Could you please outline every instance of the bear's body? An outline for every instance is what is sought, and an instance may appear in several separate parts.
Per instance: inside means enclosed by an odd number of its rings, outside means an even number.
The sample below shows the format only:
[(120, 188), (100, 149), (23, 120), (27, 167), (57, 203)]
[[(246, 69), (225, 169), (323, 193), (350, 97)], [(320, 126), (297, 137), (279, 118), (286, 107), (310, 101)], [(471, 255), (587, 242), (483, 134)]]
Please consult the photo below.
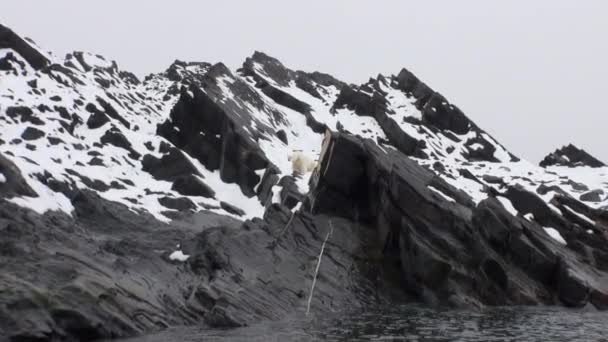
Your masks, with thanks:
[(316, 166), (317, 162), (313, 159), (307, 155), (301, 152), (295, 152), (288, 158), (292, 163), (292, 169), (294, 173), (300, 174), (304, 174), (312, 171)]

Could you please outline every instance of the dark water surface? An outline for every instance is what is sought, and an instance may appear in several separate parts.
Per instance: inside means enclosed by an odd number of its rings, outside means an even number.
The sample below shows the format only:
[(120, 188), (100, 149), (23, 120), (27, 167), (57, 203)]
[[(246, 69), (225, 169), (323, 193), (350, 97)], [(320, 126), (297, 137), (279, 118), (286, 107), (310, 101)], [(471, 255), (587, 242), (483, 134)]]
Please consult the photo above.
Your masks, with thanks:
[(302, 312), (278, 322), (267, 322), (248, 327), (226, 330), (207, 330), (195, 327), (174, 328), (158, 334), (126, 340), (130, 342), (215, 341), (376, 341), (569, 341), (608, 341), (608, 312), (593, 312), (550, 307), (523, 307), (491, 308), (480, 311), (445, 310), (424, 308), (416, 306), (402, 306), (398, 307), (366, 309), (365, 311), (344, 312), (320, 317), (313, 314), (307, 317)]

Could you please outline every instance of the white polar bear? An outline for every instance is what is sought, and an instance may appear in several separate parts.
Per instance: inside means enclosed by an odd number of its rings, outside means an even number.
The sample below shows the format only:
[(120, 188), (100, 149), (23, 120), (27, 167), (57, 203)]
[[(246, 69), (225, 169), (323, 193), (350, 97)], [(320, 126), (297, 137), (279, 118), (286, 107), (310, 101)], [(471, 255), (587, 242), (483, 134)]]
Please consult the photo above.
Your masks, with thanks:
[(296, 173), (302, 175), (306, 173), (310, 172), (316, 167), (317, 163), (314, 159), (311, 158), (307, 155), (301, 152), (295, 152), (287, 158), (292, 162), (292, 167), (293, 173)]

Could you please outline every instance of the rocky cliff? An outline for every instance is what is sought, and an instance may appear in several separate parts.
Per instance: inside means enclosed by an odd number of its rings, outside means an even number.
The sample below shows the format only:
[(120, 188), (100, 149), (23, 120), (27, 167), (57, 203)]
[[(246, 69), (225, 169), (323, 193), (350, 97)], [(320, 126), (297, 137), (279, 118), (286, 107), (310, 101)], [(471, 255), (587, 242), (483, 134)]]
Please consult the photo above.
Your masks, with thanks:
[[(200, 324), (211, 327), (237, 327), (299, 311), (315, 314), (380, 302), (393, 303), (423, 302), (428, 304), (478, 308), (489, 305), (558, 305), (608, 309), (608, 168), (583, 151), (568, 147), (549, 156), (539, 167), (519, 159), (445, 98), (404, 68), (394, 75), (379, 75), (360, 85), (349, 84), (323, 73), (291, 70), (273, 57), (257, 51), (235, 71), (220, 63), (175, 61), (167, 70), (141, 80), (104, 57), (77, 51), (61, 59), (0, 25), (0, 327), (0, 335), (10, 341), (81, 341), (137, 335), (171, 326)], [(317, 161), (313, 171), (295, 168), (290, 157), (297, 153)]]

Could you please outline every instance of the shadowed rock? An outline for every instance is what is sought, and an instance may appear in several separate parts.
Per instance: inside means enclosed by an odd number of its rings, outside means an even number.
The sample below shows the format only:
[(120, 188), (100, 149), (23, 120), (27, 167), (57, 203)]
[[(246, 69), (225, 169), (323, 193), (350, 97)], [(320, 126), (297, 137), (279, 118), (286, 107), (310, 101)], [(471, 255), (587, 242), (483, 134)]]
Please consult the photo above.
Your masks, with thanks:
[(0, 25), (0, 49), (11, 49), (19, 53), (35, 70), (41, 69), (49, 64), (48, 59), (44, 56), (35, 48), (7, 27)]
[(555, 166), (563, 166), (574, 167), (578, 166), (601, 167), (606, 166), (605, 164), (589, 154), (585, 151), (571, 144), (565, 146), (546, 156), (540, 163), (540, 167)]

